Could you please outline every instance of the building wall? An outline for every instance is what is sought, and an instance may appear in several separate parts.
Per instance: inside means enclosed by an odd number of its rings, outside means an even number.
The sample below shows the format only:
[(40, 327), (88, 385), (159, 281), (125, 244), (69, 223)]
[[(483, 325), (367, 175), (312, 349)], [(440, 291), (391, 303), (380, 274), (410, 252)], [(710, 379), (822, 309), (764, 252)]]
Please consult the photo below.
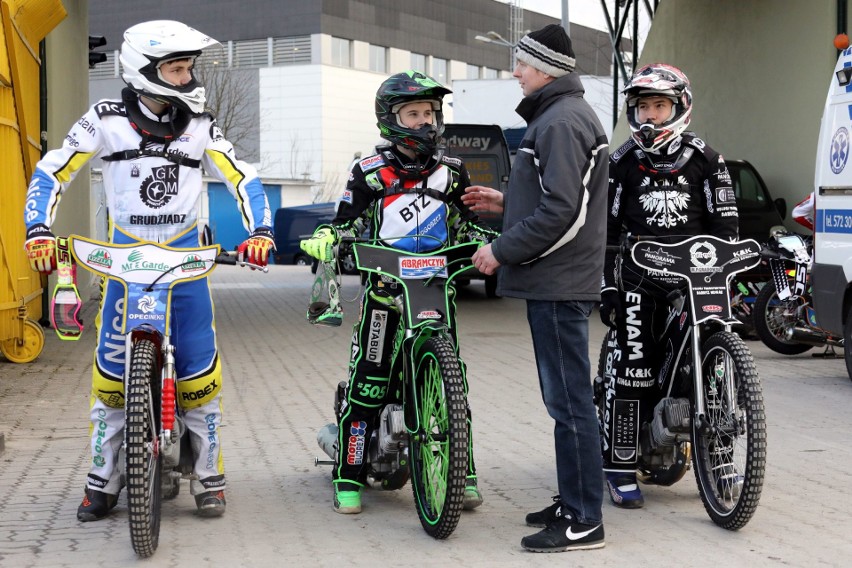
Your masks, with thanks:
[[(693, 121), (690, 127), (726, 157), (749, 160), (758, 169), (775, 197), (785, 197), (789, 208), (813, 190), (817, 136), (828, 85), (836, 60), (836, 52), (832, 43), (837, 27), (837, 2), (833, 0), (815, 0), (805, 3), (794, 0), (664, 0), (660, 5), (639, 61), (640, 65), (662, 60), (680, 67), (690, 77), (694, 99)], [(614, 134), (614, 146), (624, 142), (630, 133), (625, 120), (620, 119)]]
[(360, 151), (365, 157), (379, 141), (373, 104), (376, 90), (387, 75), (332, 66), (304, 65), (260, 69), (261, 162), (264, 175), (285, 178), (308, 178), (342, 189), (355, 153)]
[[(62, 0), (68, 15), (45, 39), (48, 83), (47, 87), (48, 99), (46, 145), (48, 150), (59, 147), (72, 126), (88, 110), (88, 84), (87, 80), (88, 42), (87, 38), (88, 0)], [(88, 220), (96, 206), (90, 192), (89, 167), (80, 171), (63, 196), (52, 231), (57, 235), (72, 233), (93, 234), (94, 221), (81, 225), (81, 220)]]
[[(90, 33), (107, 36), (109, 49), (119, 49), (125, 29), (139, 22), (156, 19), (172, 19), (184, 22), (221, 41), (296, 36), (320, 33), (452, 59), (500, 69), (508, 69), (507, 47), (474, 41), (476, 35), (494, 31), (509, 39), (509, 6), (505, 3), (489, 0), (246, 0), (236, 3), (224, 0), (182, 0), (178, 2), (163, 2), (159, 0), (91, 0)], [(595, 49), (578, 52), (578, 64), (584, 73), (607, 74), (611, 50), (605, 35), (598, 34)], [(559, 20), (525, 9), (522, 29), (536, 29)], [(572, 34), (595, 34), (593, 30), (572, 24)], [(601, 51), (607, 55), (599, 57)]]

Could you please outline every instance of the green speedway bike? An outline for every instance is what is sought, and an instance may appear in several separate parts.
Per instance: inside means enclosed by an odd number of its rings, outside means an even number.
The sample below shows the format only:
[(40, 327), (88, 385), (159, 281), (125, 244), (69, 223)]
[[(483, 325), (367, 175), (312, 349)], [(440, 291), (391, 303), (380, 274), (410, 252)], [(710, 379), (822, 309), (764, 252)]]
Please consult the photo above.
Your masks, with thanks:
[[(417, 512), (424, 530), (435, 539), (445, 539), (455, 530), (461, 515), (468, 462), (469, 439), (463, 370), (451, 332), (452, 321), (447, 321), (453, 294), (451, 284), (454, 278), (473, 267), (470, 258), (481, 244), (476, 242), (460, 244), (421, 254), (404, 251), (357, 239), (344, 238), (342, 242), (351, 242), (359, 270), (375, 274), (400, 284), (398, 295), (392, 297), (393, 307), (401, 316), (394, 347), (392, 377), (400, 377), (399, 399), (388, 398), (380, 413), (379, 425), (373, 432), (366, 458), (368, 465), (367, 481), (371, 487), (389, 490), (400, 489), (411, 479)], [(316, 460), (316, 464), (334, 465), (337, 461), (338, 424), (328, 424), (318, 432), (318, 443), (332, 461)], [(340, 382), (335, 397), (335, 415), (339, 416), (341, 404), (345, 403), (347, 382)]]

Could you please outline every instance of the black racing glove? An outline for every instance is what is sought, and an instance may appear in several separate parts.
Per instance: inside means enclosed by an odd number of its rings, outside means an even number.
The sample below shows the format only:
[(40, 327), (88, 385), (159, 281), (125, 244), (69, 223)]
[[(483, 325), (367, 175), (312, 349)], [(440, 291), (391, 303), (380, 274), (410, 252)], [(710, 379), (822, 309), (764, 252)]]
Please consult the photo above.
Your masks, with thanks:
[(621, 302), (617, 290), (607, 290), (601, 293), (600, 317), (603, 324), (614, 330), (623, 323), (623, 312)]

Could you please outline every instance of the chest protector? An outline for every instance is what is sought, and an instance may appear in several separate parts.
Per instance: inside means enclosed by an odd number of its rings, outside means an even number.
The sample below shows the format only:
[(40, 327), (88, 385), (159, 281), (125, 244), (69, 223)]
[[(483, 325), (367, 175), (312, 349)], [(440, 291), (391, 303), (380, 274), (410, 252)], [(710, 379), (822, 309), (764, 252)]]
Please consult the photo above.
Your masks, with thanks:
[[(158, 157), (166, 159), (176, 164), (194, 168), (200, 167), (200, 160), (189, 158), (167, 151), (170, 144), (184, 133), (192, 118), (190, 114), (174, 106), (169, 107), (170, 118), (169, 122), (162, 122), (151, 119), (140, 109), (139, 96), (129, 88), (124, 88), (122, 92), (122, 104), (124, 112), (131, 126), (141, 137), (139, 148), (117, 151), (101, 159), (105, 161), (133, 160), (142, 157)], [(163, 145), (160, 149), (151, 148), (151, 145)], [(119, 108), (118, 113), (123, 109)]]

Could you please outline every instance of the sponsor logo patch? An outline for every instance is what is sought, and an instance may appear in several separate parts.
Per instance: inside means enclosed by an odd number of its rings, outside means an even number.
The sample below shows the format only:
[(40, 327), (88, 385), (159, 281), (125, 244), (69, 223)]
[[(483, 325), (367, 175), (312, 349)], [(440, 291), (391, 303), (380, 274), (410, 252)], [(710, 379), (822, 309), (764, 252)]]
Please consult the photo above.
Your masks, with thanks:
[(426, 279), (435, 276), (446, 278), (447, 274), (446, 266), (447, 260), (447, 256), (432, 256), (430, 257), (401, 257), (399, 260), (399, 268), (400, 276), (404, 279)]

